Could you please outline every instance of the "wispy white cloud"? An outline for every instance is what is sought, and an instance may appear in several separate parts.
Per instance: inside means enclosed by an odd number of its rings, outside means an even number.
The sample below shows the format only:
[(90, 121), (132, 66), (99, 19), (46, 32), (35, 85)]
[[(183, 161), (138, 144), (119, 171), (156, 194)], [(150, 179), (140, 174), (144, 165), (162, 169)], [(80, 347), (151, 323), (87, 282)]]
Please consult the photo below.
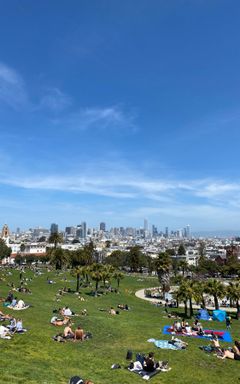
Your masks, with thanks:
[(99, 108), (101, 107), (91, 107), (83, 108), (78, 111), (71, 114), (63, 119), (55, 119), (54, 122), (63, 126), (71, 129), (75, 131), (82, 131), (95, 129), (96, 130), (109, 130), (109, 129), (117, 131), (127, 130), (132, 133), (137, 132), (137, 127), (135, 121), (136, 115), (132, 112), (126, 112), (123, 107), (117, 106)]
[(56, 88), (47, 88), (39, 103), (38, 109), (48, 109), (54, 112), (60, 112), (68, 107), (72, 104), (72, 99), (67, 95), (63, 93), (60, 89)]
[(4, 64), (0, 62), (0, 101), (5, 103), (14, 109), (18, 109), (24, 106), (28, 103), (28, 99), (24, 81), (20, 75), (15, 70)]

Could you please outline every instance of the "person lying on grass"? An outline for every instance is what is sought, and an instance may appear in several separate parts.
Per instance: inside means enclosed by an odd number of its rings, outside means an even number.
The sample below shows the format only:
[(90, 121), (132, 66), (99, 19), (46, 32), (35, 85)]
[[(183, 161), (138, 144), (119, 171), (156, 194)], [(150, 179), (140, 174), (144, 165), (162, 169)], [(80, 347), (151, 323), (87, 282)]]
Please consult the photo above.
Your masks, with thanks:
[(66, 325), (69, 321), (69, 317), (64, 316), (64, 317), (65, 318), (61, 319), (56, 316), (53, 316), (50, 321), (51, 324), (55, 326), (61, 326)]
[(217, 355), (218, 358), (223, 359), (227, 358), (240, 361), (240, 342), (236, 341), (235, 340), (234, 345), (231, 350), (226, 349), (222, 349), (221, 351), (222, 353)]
[(8, 314), (4, 314), (1, 310), (0, 313), (0, 321), (5, 320), (11, 319), (12, 317), (12, 315)]

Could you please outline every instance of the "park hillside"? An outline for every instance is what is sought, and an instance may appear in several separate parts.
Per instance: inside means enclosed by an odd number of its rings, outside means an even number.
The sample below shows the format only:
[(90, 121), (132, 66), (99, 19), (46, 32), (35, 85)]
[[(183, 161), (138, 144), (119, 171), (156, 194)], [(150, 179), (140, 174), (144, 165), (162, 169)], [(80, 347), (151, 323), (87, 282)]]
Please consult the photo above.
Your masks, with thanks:
[[(192, 324), (197, 311), (196, 306), (207, 306), (206, 299), (212, 297), (212, 309), (219, 307), (223, 300), (227, 300), (232, 310), (230, 314), (232, 319), (230, 332), (233, 340), (240, 340), (239, 310), (240, 290), (238, 278), (227, 280), (223, 277), (227, 270), (234, 269), (235, 275), (240, 269), (237, 260), (230, 259), (229, 263), (217, 271), (203, 256), (197, 268), (190, 268), (182, 263), (174, 264), (168, 252), (162, 253), (154, 260), (150, 260), (141, 254), (141, 249), (134, 247), (126, 254), (119, 251), (100, 263), (96, 258), (93, 244), (89, 244), (75, 253), (65, 252), (59, 247), (57, 239), (43, 264), (32, 264), (32, 260), (18, 258), (16, 266), (1, 266), (0, 294), (2, 298), (2, 313), (22, 318), (27, 333), (16, 334), (10, 339), (1, 339), (1, 382), (50, 384), (67, 383), (71, 376), (78, 375), (86, 379), (90, 379), (96, 384), (129, 383), (142, 383), (143, 379), (126, 369), (129, 363), (126, 359), (127, 350), (131, 350), (133, 354), (154, 351), (156, 360), (168, 361), (171, 368), (170, 372), (162, 372), (151, 379), (151, 383), (216, 383), (235, 382), (239, 375), (239, 362), (234, 360), (222, 360), (211, 354), (204, 353), (199, 347), (209, 345), (209, 340), (205, 339), (187, 337), (188, 346), (187, 350), (163, 350), (148, 342), (149, 339), (170, 340), (172, 336), (163, 334), (164, 326), (173, 324), (174, 319), (169, 317), (178, 315)], [(56, 327), (49, 323), (54, 313), (67, 306), (78, 315), (72, 318), (74, 329), (79, 325), (93, 337), (80, 342), (68, 341), (63, 343), (52, 340), (54, 335), (63, 332), (63, 327)], [(30, 307), (17, 313), (3, 304), (10, 291)], [(152, 287), (157, 287), (160, 297), (152, 302), (136, 297), (135, 293), (143, 289), (148, 296)], [(211, 321), (201, 321), (204, 328), (227, 331), (225, 322)], [(172, 291), (175, 307), (166, 308), (162, 298)], [(119, 304), (128, 305), (129, 311), (118, 309)], [(120, 313), (114, 316), (109, 314), (110, 307)], [(222, 342), (222, 347), (229, 348), (232, 343)], [(121, 368), (111, 369), (112, 364), (119, 364)], [(227, 313), (231, 309), (226, 307)], [(159, 305), (160, 300), (164, 305)]]

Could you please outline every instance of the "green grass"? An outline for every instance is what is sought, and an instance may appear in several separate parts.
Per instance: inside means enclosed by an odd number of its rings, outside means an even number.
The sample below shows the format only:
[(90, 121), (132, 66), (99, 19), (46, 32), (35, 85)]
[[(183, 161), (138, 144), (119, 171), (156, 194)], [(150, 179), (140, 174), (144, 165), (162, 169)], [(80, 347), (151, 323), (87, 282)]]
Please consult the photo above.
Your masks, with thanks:
[[(168, 360), (172, 369), (169, 373), (162, 373), (151, 379), (151, 383), (204, 384), (234, 382), (240, 377), (239, 370), (239, 361), (219, 360), (215, 356), (206, 354), (200, 350), (199, 346), (208, 344), (206, 340), (188, 338), (189, 346), (188, 350), (178, 351), (159, 350), (154, 345), (147, 342), (148, 338), (163, 339), (169, 339), (160, 331), (164, 325), (169, 324), (169, 320), (164, 317), (164, 310), (134, 296), (135, 291), (142, 288), (156, 286), (157, 282), (155, 278), (125, 277), (120, 286), (120, 294), (110, 293), (97, 298), (89, 295), (91, 288), (84, 288), (81, 292), (86, 301), (82, 302), (78, 300), (75, 294), (65, 294), (60, 303), (55, 301), (55, 293), (65, 285), (74, 289), (76, 284), (74, 279), (68, 274), (67, 278), (73, 282), (64, 283), (63, 279), (64, 275), (56, 276), (55, 272), (33, 278), (33, 272), (29, 271), (24, 276), (30, 276), (34, 279), (28, 284), (33, 293), (29, 295), (19, 293), (16, 295), (34, 306), (24, 311), (18, 312), (2, 308), (3, 312), (22, 316), (24, 325), (29, 329), (27, 334), (17, 335), (11, 340), (0, 340), (1, 355), (0, 366), (0, 383), (32, 383), (47, 384), (68, 383), (69, 377), (77, 375), (94, 380), (94, 384), (112, 384), (116, 383), (131, 384), (145, 382), (139, 377), (123, 368), (128, 364), (125, 359), (127, 350), (131, 349), (134, 353), (154, 351), (156, 360)], [(50, 338), (64, 328), (51, 326), (49, 322), (54, 308), (62, 307), (67, 305), (78, 313), (84, 308), (88, 309), (89, 316), (75, 318), (74, 328), (80, 323), (86, 331), (90, 331), (94, 337), (82, 343), (57, 343)], [(131, 307), (131, 311), (121, 311), (119, 316), (111, 316), (106, 312), (100, 312), (99, 308), (109, 309), (111, 305), (115, 307), (120, 303), (126, 303)], [(18, 286), (19, 278), (19, 272), (13, 270), (13, 275), (0, 282), (0, 296), (6, 297), (9, 288), (6, 283), (14, 281)], [(234, 319), (231, 332), (233, 338), (239, 338), (240, 325)], [(203, 325), (217, 329), (225, 329), (225, 323), (210, 322)], [(109, 369), (113, 363), (119, 363), (123, 369), (113, 370)], [(51, 276), (57, 283), (50, 285), (46, 283), (47, 276)]]

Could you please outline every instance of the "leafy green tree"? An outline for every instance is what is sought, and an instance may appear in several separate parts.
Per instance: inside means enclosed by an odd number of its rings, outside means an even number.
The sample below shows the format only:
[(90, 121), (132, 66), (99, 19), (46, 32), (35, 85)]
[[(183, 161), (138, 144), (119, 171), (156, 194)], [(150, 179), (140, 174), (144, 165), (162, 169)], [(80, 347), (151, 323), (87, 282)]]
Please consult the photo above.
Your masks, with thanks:
[(130, 268), (132, 273), (133, 272), (138, 272), (141, 267), (144, 266), (143, 257), (143, 255), (141, 251), (141, 247), (137, 246), (136, 246), (129, 248), (129, 253), (126, 254), (127, 258), (127, 264)]
[(213, 296), (214, 300), (215, 308), (217, 311), (219, 308), (218, 298), (219, 299), (220, 299), (224, 297), (226, 292), (225, 287), (223, 283), (215, 279), (211, 279), (213, 280), (209, 280), (206, 286), (206, 293), (207, 293)]
[(189, 267), (188, 262), (187, 264), (186, 260), (180, 260), (179, 263), (179, 269), (181, 270), (183, 278), (185, 276), (185, 272), (188, 271)]
[(56, 265), (55, 266), (55, 268), (58, 269), (62, 269), (65, 264), (66, 266), (69, 262), (69, 253), (64, 250), (61, 248), (54, 248), (48, 250), (48, 255), (50, 258), (50, 264)]
[(50, 235), (48, 240), (49, 244), (54, 244), (54, 249), (56, 249), (58, 245), (58, 244), (63, 243), (63, 238), (62, 234), (58, 232), (55, 232)]
[(5, 258), (10, 257), (11, 253), (12, 253), (12, 249), (6, 245), (5, 241), (2, 239), (0, 239), (0, 259), (7, 257)]
[(127, 260), (126, 252), (124, 251), (118, 250), (114, 250), (110, 255), (105, 258), (105, 262), (108, 264), (111, 264), (113, 267), (118, 268), (122, 267), (126, 265), (127, 265), (127, 263), (126, 258)]
[(171, 259), (169, 255), (164, 252), (159, 254), (157, 259), (155, 261), (155, 267), (158, 277), (158, 279), (162, 289), (163, 295), (165, 295), (165, 293), (169, 291), (170, 287), (170, 277), (171, 263)]
[(178, 255), (180, 255), (181, 256), (186, 254), (186, 250), (183, 244), (182, 243), (179, 245), (178, 252), (177, 251)]

